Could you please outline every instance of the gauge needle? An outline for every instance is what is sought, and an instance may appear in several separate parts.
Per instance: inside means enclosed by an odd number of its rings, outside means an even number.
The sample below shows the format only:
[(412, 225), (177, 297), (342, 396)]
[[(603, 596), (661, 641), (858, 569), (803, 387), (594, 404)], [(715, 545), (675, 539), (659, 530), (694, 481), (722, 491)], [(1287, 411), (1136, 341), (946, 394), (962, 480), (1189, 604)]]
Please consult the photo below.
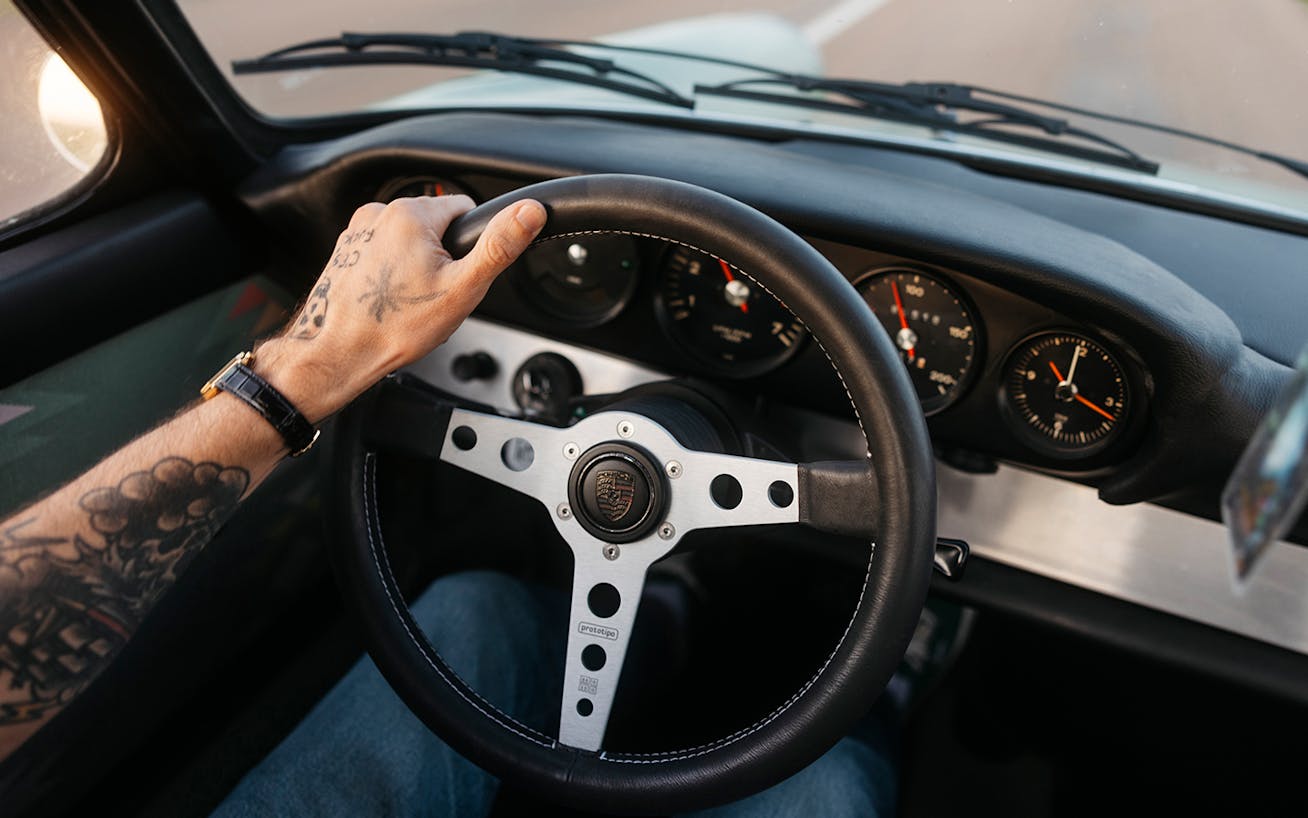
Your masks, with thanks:
[[(892, 281), (891, 286), (901, 326), (901, 330), (907, 330), (909, 329), (898, 286), (896, 282)], [(915, 346), (909, 346), (906, 350), (910, 361), (915, 358)]]
[[(1078, 393), (1073, 393), (1073, 399), (1111, 421), (1117, 420), (1113, 415), (1093, 402)], [(1055, 375), (1059, 380), (1060, 385), (1067, 382), (1062, 376), (1057, 367), (1051, 360), (1048, 364)], [(1076, 356), (1074, 356), (1073, 363), (1075, 367)]]
[[(725, 260), (719, 259), (720, 265), (729, 286), (736, 280), (731, 271), (729, 266)], [(743, 313), (748, 314), (748, 304), (745, 300), (737, 305)]]

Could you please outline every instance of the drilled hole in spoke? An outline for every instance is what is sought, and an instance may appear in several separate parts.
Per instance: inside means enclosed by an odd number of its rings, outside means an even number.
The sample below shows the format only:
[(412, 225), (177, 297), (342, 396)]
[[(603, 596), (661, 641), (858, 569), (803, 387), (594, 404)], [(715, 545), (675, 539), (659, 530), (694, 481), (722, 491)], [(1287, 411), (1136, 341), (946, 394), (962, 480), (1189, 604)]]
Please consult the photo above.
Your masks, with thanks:
[(534, 450), (530, 442), (523, 438), (514, 437), (506, 441), (501, 448), (501, 459), (504, 465), (511, 470), (517, 472), (523, 471), (530, 467), (534, 461)]
[(786, 508), (790, 506), (794, 499), (794, 492), (792, 487), (788, 483), (779, 480), (774, 482), (769, 486), (768, 493), (769, 499), (777, 508)]
[(591, 715), (594, 709), (594, 704), (589, 698), (582, 698), (577, 701), (576, 708), (578, 714), (584, 717)]
[(591, 588), (588, 594), (588, 605), (592, 613), (601, 618), (608, 618), (614, 615), (620, 607), (621, 599), (619, 591), (612, 585), (608, 583), (599, 583)]
[(477, 436), (475, 431), (469, 426), (463, 425), (454, 429), (451, 435), (451, 442), (459, 449), (465, 451), (471, 450), (477, 444)]
[(741, 502), (743, 498), (743, 490), (738, 480), (729, 474), (721, 474), (714, 478), (710, 485), (710, 495), (715, 504), (724, 509), (729, 510), (736, 508)]
[(592, 644), (585, 647), (582, 652), (581, 659), (583, 666), (588, 670), (593, 672), (601, 670), (607, 662), (607, 656), (605, 650), (599, 644)]

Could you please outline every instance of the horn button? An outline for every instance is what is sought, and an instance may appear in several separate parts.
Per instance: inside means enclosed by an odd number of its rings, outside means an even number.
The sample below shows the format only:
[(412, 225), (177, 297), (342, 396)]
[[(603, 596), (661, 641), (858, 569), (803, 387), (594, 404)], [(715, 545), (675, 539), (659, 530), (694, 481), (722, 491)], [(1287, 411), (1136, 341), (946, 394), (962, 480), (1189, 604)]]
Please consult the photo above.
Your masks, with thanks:
[(662, 517), (668, 494), (662, 478), (662, 471), (648, 454), (630, 445), (614, 442), (607, 442), (592, 447), (579, 458), (569, 477), (569, 500), (575, 512), (575, 517), (585, 530), (603, 541), (614, 543), (628, 543), (644, 538), (655, 528)]

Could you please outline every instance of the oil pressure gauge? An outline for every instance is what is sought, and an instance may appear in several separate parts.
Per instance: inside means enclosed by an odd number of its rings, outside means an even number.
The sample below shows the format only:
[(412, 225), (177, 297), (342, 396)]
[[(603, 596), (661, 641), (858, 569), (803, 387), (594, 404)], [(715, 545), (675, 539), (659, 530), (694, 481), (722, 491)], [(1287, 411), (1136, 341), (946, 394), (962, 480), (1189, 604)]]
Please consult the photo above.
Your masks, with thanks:
[(1068, 332), (1047, 332), (1028, 338), (1011, 353), (1007, 363), (1001, 400), (1014, 427), (1032, 447), (1050, 456), (1062, 458), (1080, 457), (1102, 451), (1121, 433), (1128, 415), (1130, 399), (1126, 374), (1115, 358), (1100, 344), (1081, 335)]

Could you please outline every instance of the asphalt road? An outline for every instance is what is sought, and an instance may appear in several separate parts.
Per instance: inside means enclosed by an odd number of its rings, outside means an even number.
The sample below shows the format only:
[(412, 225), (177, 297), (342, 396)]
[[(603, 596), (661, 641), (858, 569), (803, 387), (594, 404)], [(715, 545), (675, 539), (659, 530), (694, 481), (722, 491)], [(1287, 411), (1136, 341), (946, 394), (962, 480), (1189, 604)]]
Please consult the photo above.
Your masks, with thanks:
[[(259, 0), (181, 0), (180, 4), (221, 66), (297, 41), (344, 31), (424, 31), (493, 30), (529, 35), (589, 38), (670, 20), (722, 12), (767, 11), (787, 19), (820, 50), (829, 74), (890, 80), (956, 80), (1156, 121), (1295, 156), (1308, 157), (1308, 113), (1300, 87), (1308, 73), (1308, 0), (802, 0), (614, 2), (610, 0), (440, 0), (315, 0), (305, 3)], [(450, 76), (439, 69), (368, 69), (241, 77), (237, 86), (261, 108), (290, 116), (353, 109)], [(1289, 185), (1301, 184), (1284, 172), (1253, 160), (1110, 125), (1094, 127), (1150, 155), (1185, 159), (1234, 176)], [(9, 82), (4, 94), (11, 98), (19, 89)], [(6, 115), (7, 133), (19, 127)]]

